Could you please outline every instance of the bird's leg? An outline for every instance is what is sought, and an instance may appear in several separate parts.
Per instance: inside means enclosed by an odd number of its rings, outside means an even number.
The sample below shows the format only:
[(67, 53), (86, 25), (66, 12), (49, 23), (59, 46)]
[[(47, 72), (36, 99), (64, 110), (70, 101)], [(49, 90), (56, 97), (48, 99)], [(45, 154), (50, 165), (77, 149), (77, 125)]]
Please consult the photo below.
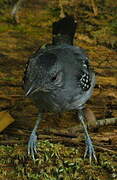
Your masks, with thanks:
[(96, 155), (94, 149), (91, 139), (88, 133), (87, 128), (84, 122), (84, 114), (83, 109), (79, 109), (78, 114), (79, 119), (81, 122), (84, 130), (85, 138), (86, 148), (84, 156), (84, 159), (88, 154), (89, 158), (90, 163), (91, 163), (92, 157), (96, 160), (94, 161), (97, 161)]
[(36, 132), (40, 122), (42, 118), (42, 113), (40, 113), (39, 115), (38, 113), (38, 118), (37, 119), (33, 130), (30, 136), (28, 143), (28, 155), (31, 155), (33, 159), (34, 161), (35, 159), (35, 158), (34, 154), (37, 153), (36, 146), (37, 141), (37, 137)]

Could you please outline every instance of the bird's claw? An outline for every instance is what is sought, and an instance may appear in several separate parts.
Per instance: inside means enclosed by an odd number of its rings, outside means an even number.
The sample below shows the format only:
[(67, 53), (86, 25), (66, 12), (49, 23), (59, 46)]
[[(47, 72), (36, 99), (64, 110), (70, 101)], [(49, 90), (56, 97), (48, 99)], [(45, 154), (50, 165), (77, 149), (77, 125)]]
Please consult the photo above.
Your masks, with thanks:
[(86, 137), (86, 148), (84, 156), (85, 159), (88, 154), (90, 163), (90, 165), (93, 157), (97, 163), (97, 160), (94, 148), (91, 140), (89, 136), (87, 139)]
[(36, 145), (37, 141), (37, 136), (35, 132), (36, 131), (33, 131), (30, 136), (30, 138), (28, 144), (28, 154), (29, 156), (30, 154), (35, 162), (35, 153), (37, 153)]

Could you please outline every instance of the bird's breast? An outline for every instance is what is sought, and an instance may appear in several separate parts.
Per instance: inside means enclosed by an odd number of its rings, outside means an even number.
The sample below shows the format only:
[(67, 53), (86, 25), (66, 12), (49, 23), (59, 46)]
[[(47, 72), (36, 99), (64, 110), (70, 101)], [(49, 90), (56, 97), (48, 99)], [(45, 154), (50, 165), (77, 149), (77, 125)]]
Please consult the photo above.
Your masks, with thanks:
[(31, 97), (36, 105), (39, 109), (40, 112), (59, 112), (64, 111), (64, 108), (62, 99), (60, 99), (60, 96), (58, 99), (58, 95), (55, 93), (37, 92), (39, 93), (36, 93)]
[(75, 89), (75, 91), (72, 87), (72, 90), (68, 88), (66, 88), (61, 90), (56, 91), (49, 93), (51, 92), (37, 92), (33, 94), (32, 98), (34, 102), (39, 109), (40, 112), (61, 112), (68, 111), (76, 109), (80, 109), (78, 108), (87, 101), (88, 98), (89, 100), (90, 92), (85, 92), (87, 93), (83, 94), (78, 90), (80, 89)]

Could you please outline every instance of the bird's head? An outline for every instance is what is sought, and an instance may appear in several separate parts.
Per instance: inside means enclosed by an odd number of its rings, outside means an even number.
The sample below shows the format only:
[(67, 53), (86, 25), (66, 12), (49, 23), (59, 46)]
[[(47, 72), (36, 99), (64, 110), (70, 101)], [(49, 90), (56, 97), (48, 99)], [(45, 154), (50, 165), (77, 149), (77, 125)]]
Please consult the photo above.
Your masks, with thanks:
[(59, 61), (58, 60), (56, 55), (52, 53), (49, 53), (45, 52), (45, 53), (32, 57), (30, 61), (29, 62), (26, 73), (26, 79), (25, 83), (26, 83), (25, 87), (26, 92), (26, 96), (31, 95), (36, 92), (51, 92), (56, 89), (60, 88), (63, 84), (63, 75), (64, 75), (62, 67)]

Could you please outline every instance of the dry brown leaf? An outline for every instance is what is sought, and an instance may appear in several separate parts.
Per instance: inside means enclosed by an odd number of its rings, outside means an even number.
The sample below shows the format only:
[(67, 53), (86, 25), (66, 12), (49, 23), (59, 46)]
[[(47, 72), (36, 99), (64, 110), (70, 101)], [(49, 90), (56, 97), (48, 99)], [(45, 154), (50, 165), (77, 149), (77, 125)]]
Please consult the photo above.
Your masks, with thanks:
[(9, 125), (15, 121), (13, 117), (7, 112), (5, 111), (1, 111), (0, 114), (0, 132), (1, 132)]

